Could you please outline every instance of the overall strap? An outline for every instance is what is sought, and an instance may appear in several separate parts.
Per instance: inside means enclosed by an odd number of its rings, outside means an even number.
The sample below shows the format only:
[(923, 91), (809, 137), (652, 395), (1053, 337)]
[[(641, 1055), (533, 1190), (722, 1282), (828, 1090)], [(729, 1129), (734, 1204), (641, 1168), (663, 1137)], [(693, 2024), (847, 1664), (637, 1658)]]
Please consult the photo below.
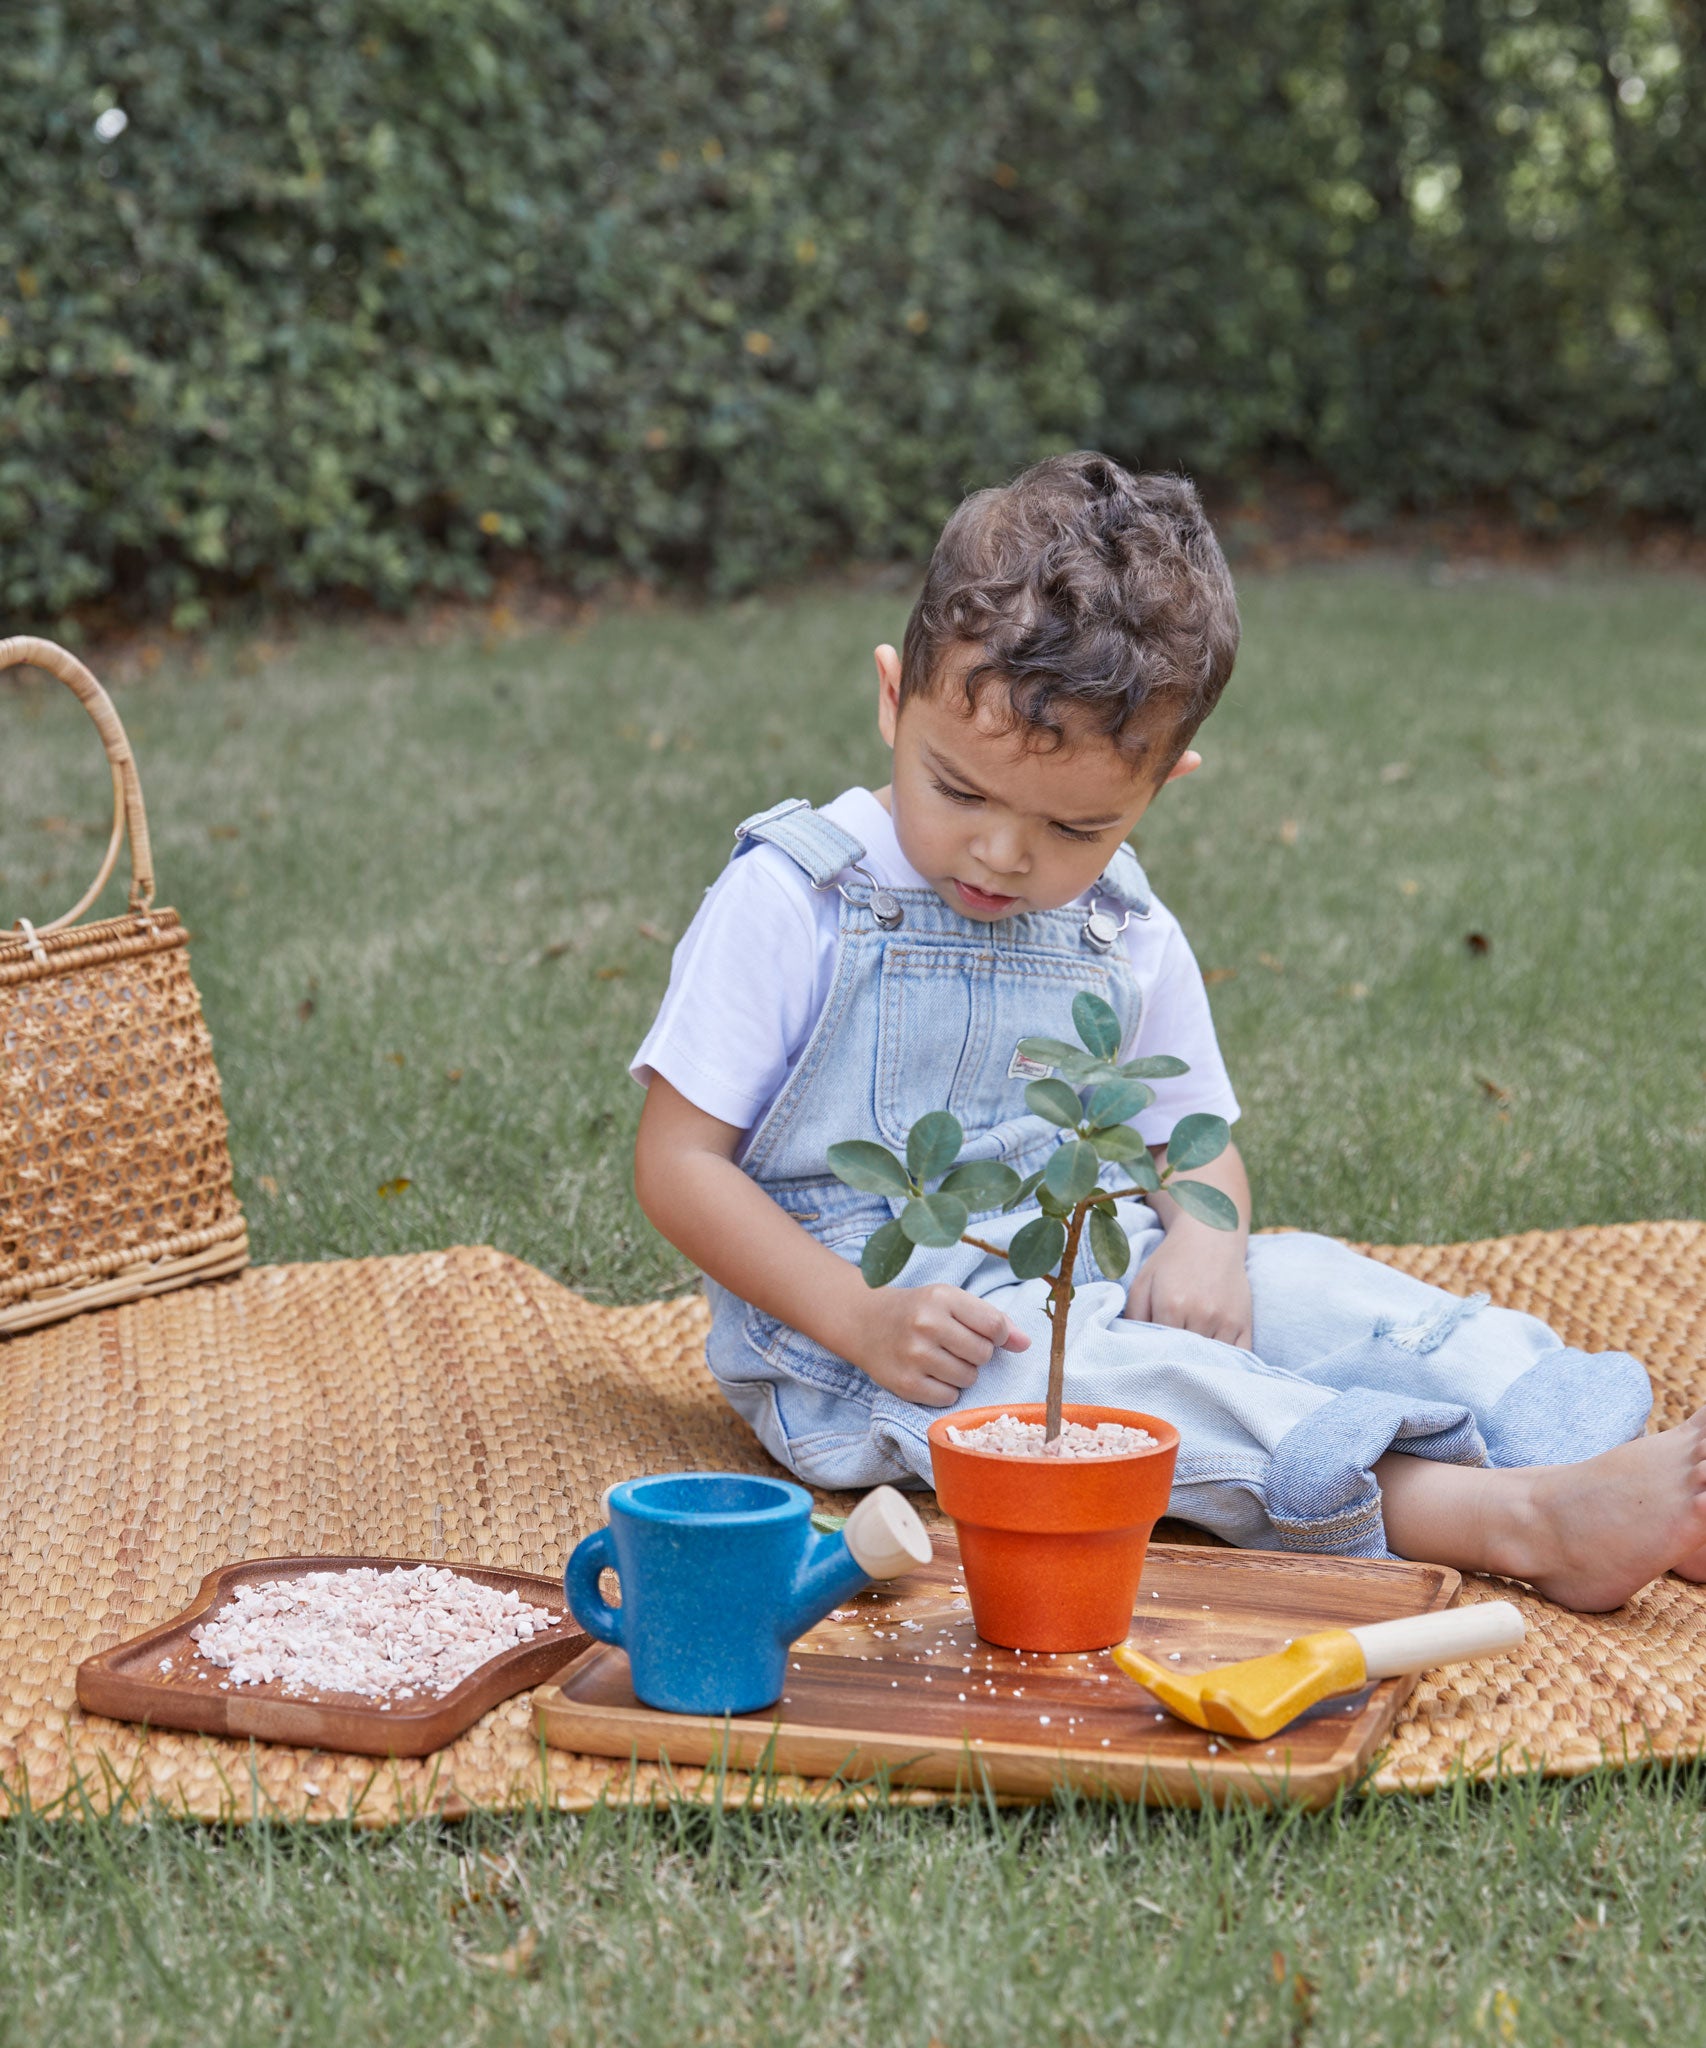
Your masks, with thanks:
[(1150, 886), (1130, 844), (1122, 842), (1096, 884), (1098, 892), (1112, 897), (1138, 918), (1145, 918), (1150, 914), (1153, 898)]
[(793, 859), (816, 888), (828, 887), (841, 872), (861, 860), (866, 850), (863, 845), (802, 799), (787, 799), (742, 821), (737, 828), (731, 861), (760, 843), (771, 844)]

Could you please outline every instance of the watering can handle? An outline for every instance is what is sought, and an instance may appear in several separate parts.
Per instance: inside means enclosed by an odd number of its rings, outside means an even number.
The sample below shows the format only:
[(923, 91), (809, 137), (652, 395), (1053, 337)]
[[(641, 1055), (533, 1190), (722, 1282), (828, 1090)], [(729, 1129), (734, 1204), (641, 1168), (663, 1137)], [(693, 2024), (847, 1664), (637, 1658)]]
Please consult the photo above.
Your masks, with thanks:
[(1387, 1622), (1355, 1627), (1348, 1631), (1362, 1649), (1369, 1681), (1417, 1671), (1432, 1665), (1487, 1656), (1519, 1647), (1527, 1632), (1521, 1612), (1510, 1601), (1492, 1601)]
[(598, 1591), (601, 1571), (615, 1566), (612, 1531), (606, 1525), (583, 1539), (571, 1554), (565, 1570), (565, 1595), (574, 1617), (587, 1632), (604, 1642), (622, 1648), (621, 1609), (611, 1607)]

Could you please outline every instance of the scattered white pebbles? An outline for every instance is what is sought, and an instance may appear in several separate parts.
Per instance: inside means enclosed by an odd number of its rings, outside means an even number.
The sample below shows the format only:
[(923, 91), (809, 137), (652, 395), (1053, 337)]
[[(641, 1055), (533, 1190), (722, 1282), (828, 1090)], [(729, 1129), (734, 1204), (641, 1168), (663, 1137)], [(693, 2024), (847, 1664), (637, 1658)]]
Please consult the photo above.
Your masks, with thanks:
[[(1056, 1455), (1068, 1458), (1102, 1458), (1125, 1455), (1157, 1447), (1159, 1441), (1143, 1429), (1106, 1421), (1092, 1427), (1067, 1419), (1063, 1423)], [(1006, 1414), (994, 1417), (974, 1429), (962, 1431), (950, 1424), (947, 1435), (956, 1446), (979, 1452), (1011, 1456), (1042, 1456), (1046, 1439), (1043, 1422), (1027, 1422)]]
[(202, 1656), (238, 1685), (278, 1682), (285, 1693), (339, 1693), (381, 1698), (447, 1693), (482, 1664), (561, 1622), (561, 1616), (439, 1566), (424, 1565), (383, 1571), (369, 1567), (240, 1585), (227, 1603), (190, 1633)]

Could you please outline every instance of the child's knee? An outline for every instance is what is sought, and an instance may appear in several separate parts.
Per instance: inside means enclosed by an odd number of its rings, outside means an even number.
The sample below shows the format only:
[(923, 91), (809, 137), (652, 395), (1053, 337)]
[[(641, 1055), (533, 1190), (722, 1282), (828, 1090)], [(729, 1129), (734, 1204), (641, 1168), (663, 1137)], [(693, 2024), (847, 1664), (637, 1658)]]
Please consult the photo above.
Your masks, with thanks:
[(1511, 1383), (1483, 1419), (1482, 1428), (1491, 1461), (1501, 1467), (1577, 1463), (1642, 1434), (1652, 1406), (1652, 1387), (1645, 1368), (1623, 1352), (1590, 1354), (1558, 1343)]

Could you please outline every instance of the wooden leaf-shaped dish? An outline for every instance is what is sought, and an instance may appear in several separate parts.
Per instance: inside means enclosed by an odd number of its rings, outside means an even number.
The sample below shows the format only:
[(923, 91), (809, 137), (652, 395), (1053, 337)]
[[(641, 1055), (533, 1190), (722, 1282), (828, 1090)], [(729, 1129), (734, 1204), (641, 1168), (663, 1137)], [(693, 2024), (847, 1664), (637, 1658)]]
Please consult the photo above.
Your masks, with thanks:
[[(141, 1635), (90, 1656), (78, 1666), (77, 1697), (85, 1711), (159, 1727), (378, 1756), (419, 1757), (440, 1749), (503, 1700), (543, 1682), (589, 1644), (567, 1614), (562, 1579), (487, 1567), (411, 1558), (300, 1556), (251, 1560), (222, 1567), (205, 1576), (190, 1607)], [(200, 1655), (190, 1633), (240, 1585), (300, 1577), (307, 1573), (415, 1567), (424, 1561), (546, 1609), (562, 1619), (538, 1637), (488, 1660), (446, 1694), (387, 1703), (351, 1693), (290, 1694), (276, 1681), (239, 1685)]]

